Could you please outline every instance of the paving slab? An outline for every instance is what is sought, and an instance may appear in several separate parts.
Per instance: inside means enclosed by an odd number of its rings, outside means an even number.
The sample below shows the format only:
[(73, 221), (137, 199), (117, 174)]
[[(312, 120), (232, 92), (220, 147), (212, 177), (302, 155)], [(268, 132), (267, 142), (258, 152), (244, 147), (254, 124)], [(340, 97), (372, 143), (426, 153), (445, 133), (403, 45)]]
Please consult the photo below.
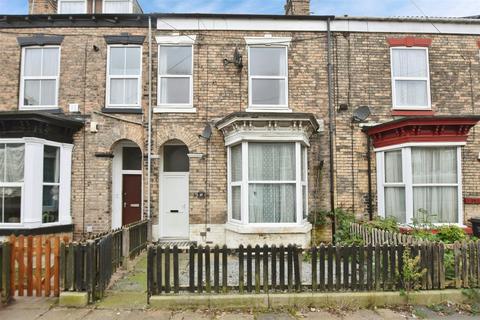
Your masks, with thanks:
[(291, 320), (296, 318), (286, 313), (260, 313), (255, 315), (255, 319), (260, 320)]
[(404, 320), (412, 317), (406, 313), (395, 311), (389, 309), (385, 309), (381, 308), (380, 309), (376, 309), (375, 311), (378, 315), (384, 319), (393, 320)]
[(223, 313), (216, 316), (215, 319), (224, 320), (254, 320), (255, 318), (253, 314), (245, 313)]
[(196, 311), (189, 311), (175, 312), (170, 319), (173, 320), (200, 320), (213, 319), (214, 317), (208, 312), (198, 310)]
[(348, 320), (382, 320), (386, 319), (384, 318), (373, 310), (359, 310), (352, 313), (350, 313), (344, 316), (343, 319)]
[(339, 316), (325, 311), (319, 311), (317, 312), (309, 312), (304, 314), (302, 318), (308, 320), (339, 320), (343, 319)]
[(86, 308), (85, 309), (63, 308), (55, 308), (50, 310), (37, 319), (42, 320), (79, 320), (83, 319), (94, 310)]

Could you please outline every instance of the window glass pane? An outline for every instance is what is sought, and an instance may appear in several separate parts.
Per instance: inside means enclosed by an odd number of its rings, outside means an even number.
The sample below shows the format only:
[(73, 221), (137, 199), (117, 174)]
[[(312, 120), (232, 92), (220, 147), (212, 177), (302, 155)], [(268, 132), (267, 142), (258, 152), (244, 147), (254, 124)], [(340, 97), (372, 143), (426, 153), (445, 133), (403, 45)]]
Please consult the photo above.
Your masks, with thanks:
[(110, 60), (109, 71), (110, 75), (124, 75), (125, 73), (125, 55), (126, 53), (125, 48), (121, 47), (111, 47), (110, 50)]
[(257, 105), (286, 105), (286, 80), (270, 79), (252, 79), (252, 104)]
[(385, 183), (399, 183), (403, 182), (402, 167), (402, 151), (400, 150), (385, 152)]
[(427, 80), (395, 80), (396, 90), (396, 106), (428, 106), (428, 97)]
[(6, 165), (5, 182), (23, 182), (24, 178), (24, 144), (6, 144)]
[(125, 93), (124, 88), (125, 80), (123, 79), (111, 79), (110, 82), (110, 104), (123, 104), (124, 102), (124, 95)]
[(57, 76), (58, 74), (58, 69), (59, 49), (57, 48), (47, 48), (43, 49), (43, 70), (42, 75), (45, 76)]
[(8, 223), (21, 223), (21, 187), (10, 187), (8, 188), (0, 188), (0, 196), (3, 196), (3, 203), (3, 208), (0, 204), (0, 206), (3, 212), (3, 221), (1, 222)]
[(127, 47), (126, 49), (125, 47), (126, 53), (126, 70), (125, 74), (128, 75), (140, 75), (141, 63), (141, 55), (140, 57), (141, 49), (138, 47)]
[(241, 220), (241, 187), (239, 186), (233, 186), (232, 189), (232, 218), (236, 220)]
[(44, 161), (43, 178), (45, 183), (60, 183), (59, 177), (60, 171), (60, 148), (58, 147), (44, 145)]
[(51, 223), (59, 221), (59, 186), (43, 186), (43, 194), (42, 217), (42, 223)]
[(242, 145), (240, 144), (233, 147), (231, 147), (231, 180), (232, 182), (241, 181), (242, 179)]
[(122, 163), (123, 170), (141, 170), (142, 168), (142, 153), (140, 148), (136, 147), (123, 147), (122, 154), (123, 154), (123, 158)]
[(6, 145), (4, 144), (0, 144), (0, 182), (4, 182), (5, 181), (4, 177), (5, 169), (5, 153)]
[(36, 105), (40, 105), (40, 86), (41, 80), (25, 80), (24, 87), (24, 105), (27, 106)]
[(25, 50), (24, 65), (24, 75), (27, 76), (41, 76), (42, 60), (41, 61), (42, 53), (42, 49), (36, 48), (26, 48)]
[(250, 223), (291, 223), (296, 222), (295, 215), (295, 184), (249, 184), (249, 219)]
[(307, 148), (303, 146), (301, 146), (301, 177), (304, 182), (307, 180), (307, 171), (305, 166), (306, 160), (306, 150)]
[(109, 14), (114, 13), (130, 13), (130, 1), (126, 0), (113, 1), (109, 0), (105, 2), (105, 13)]
[(253, 76), (286, 76), (287, 73), (286, 68), (286, 48), (279, 48), (257, 47), (251, 47), (250, 50), (250, 74)]
[(302, 215), (304, 220), (305, 219), (308, 217), (308, 212), (307, 195), (307, 190), (306, 186), (302, 186), (302, 199), (303, 215)]
[(406, 214), (405, 191), (405, 187), (385, 187), (385, 213), (386, 217), (394, 217), (400, 223), (406, 223)]
[(295, 143), (249, 143), (249, 181), (291, 181), (295, 180)]
[(458, 223), (458, 191), (457, 187), (413, 187), (414, 217), (420, 219), (422, 223), (426, 219), (432, 223)]
[(413, 183), (457, 183), (457, 148), (412, 148), (412, 159), (413, 179)]
[(124, 93), (125, 95), (123, 104), (128, 105), (134, 105), (139, 104), (138, 97), (138, 79), (125, 79), (125, 91)]
[(74, 14), (79, 14), (86, 13), (85, 6), (85, 1), (61, 1), (60, 4), (60, 8), (59, 12), (63, 14), (69, 13)]
[(161, 75), (192, 75), (192, 46), (160, 46), (159, 71)]
[(164, 172), (189, 172), (189, 167), (188, 148), (182, 145), (168, 145), (164, 147)]
[(160, 104), (190, 104), (190, 78), (161, 78), (160, 87)]
[(427, 68), (427, 64), (426, 51), (422, 49), (392, 49), (392, 59), (393, 75), (396, 77), (428, 77)]
[(51, 106), (56, 105), (56, 80), (41, 80), (40, 83), (41, 92), (40, 101), (40, 105), (45, 106)]

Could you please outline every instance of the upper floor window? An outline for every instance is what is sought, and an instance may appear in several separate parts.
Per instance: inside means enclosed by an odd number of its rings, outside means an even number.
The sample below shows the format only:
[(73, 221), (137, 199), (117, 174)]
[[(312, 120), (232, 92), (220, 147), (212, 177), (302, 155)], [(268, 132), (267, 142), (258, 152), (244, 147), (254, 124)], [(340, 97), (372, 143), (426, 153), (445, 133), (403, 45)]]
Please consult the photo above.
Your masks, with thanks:
[(121, 13), (131, 13), (133, 12), (132, 8), (133, 2), (132, 4), (132, 0), (104, 0), (103, 14), (104, 13), (108, 14)]
[(193, 92), (193, 45), (159, 45), (159, 66), (158, 106), (165, 107), (175, 108), (179, 110), (183, 109), (192, 108)]
[(142, 70), (141, 65), (142, 60), (141, 57), (142, 51), (141, 46), (133, 45), (110, 45), (108, 51), (107, 86), (106, 103), (107, 107), (140, 107), (141, 97), (141, 74)]
[(60, 63), (60, 47), (27, 47), (23, 48), (22, 57), (21, 85), (20, 92), (20, 109), (26, 109), (51, 108), (57, 108), (58, 106), (59, 67)]
[(271, 109), (275, 110), (282, 109), (288, 109), (288, 69), (287, 46), (249, 46), (249, 107), (252, 109)]
[(61, 14), (83, 14), (87, 13), (87, 1), (85, 0), (59, 0), (58, 5), (58, 13)]
[(382, 215), (395, 217), (399, 223), (411, 223), (415, 220), (420, 222), (443, 223), (462, 223), (461, 184), (461, 172), (460, 165), (461, 157), (460, 146), (413, 146), (395, 149), (390, 149), (377, 153), (377, 157), (379, 189), (379, 210)]
[(413, 47), (415, 48), (399, 47), (391, 48), (392, 83), (393, 97), (393, 107), (396, 109), (431, 109), (430, 86), (429, 71), (428, 52), (428, 48)]

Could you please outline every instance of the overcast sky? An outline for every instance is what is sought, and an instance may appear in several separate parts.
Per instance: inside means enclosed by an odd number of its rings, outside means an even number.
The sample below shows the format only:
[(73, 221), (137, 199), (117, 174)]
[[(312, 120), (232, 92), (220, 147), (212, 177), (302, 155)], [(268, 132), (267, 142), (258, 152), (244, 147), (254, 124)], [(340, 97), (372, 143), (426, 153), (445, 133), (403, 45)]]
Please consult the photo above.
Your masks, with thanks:
[[(463, 16), (480, 15), (480, 0), (311, 0), (311, 9), (314, 14), (321, 15), (343, 15), (347, 14), (353, 16), (422, 16), (422, 11), (429, 16)], [(209, 13), (251, 13), (274, 14), (282, 14), (285, 0), (139, 0), (145, 12), (186, 12)], [(27, 14), (28, 0), (0, 0), (0, 14)], [(421, 9), (419, 10), (414, 3)]]

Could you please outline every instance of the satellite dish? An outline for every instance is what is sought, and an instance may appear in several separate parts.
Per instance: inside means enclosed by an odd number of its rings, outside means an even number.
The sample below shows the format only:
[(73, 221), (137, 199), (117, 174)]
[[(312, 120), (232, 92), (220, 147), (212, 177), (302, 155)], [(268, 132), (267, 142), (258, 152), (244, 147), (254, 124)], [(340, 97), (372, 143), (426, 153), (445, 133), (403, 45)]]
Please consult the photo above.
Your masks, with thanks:
[(370, 108), (367, 106), (361, 106), (357, 108), (356, 108), (353, 113), (352, 120), (354, 122), (362, 122), (366, 120), (371, 114)]
[(200, 137), (204, 139), (209, 140), (211, 138), (212, 132), (211, 124), (207, 123), (203, 130), (202, 134), (198, 137)]

